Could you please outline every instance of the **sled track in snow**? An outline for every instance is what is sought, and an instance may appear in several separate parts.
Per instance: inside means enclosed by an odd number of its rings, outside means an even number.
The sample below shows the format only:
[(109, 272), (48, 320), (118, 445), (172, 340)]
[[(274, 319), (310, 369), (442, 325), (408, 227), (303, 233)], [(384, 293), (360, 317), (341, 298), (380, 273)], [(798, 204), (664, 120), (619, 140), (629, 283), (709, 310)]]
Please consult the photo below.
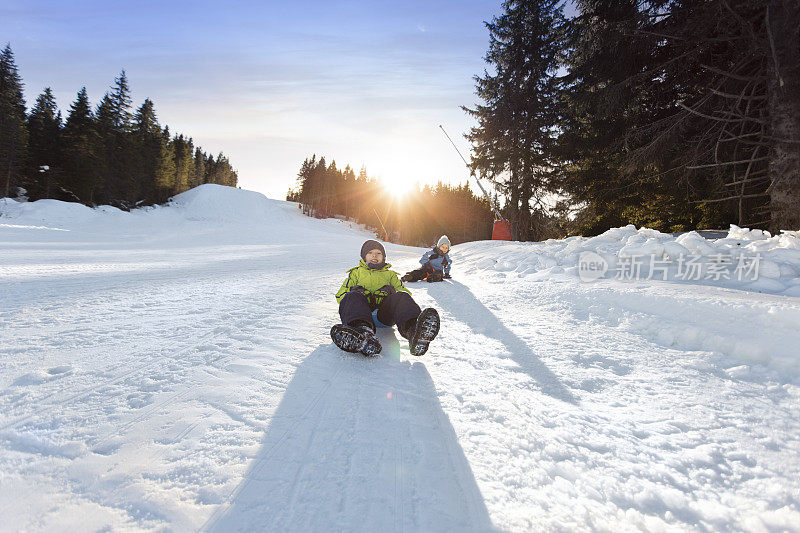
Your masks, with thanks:
[[(309, 462), (308, 459), (316, 431), (311, 433), (305, 440), (302, 454), (303, 458), (300, 462), (300, 467), (295, 470), (289, 490), (290, 496), (288, 504), (283, 513), (283, 520), (276, 520), (277, 524), (288, 524), (292, 522), (296, 514), (295, 510), (300, 489), (300, 480), (308, 469)], [(318, 428), (325, 412), (327, 406), (323, 406), (315, 411), (314, 420), (310, 427)], [(302, 418), (305, 418), (305, 411)]]
[[(394, 512), (394, 532), (401, 532), (405, 530), (404, 525), (405, 512), (404, 509), (405, 493), (404, 462), (403, 443), (405, 439), (400, 430), (398, 424), (395, 429), (396, 438), (395, 447), (395, 469), (394, 473), (395, 477)], [(393, 408), (395, 419), (399, 421), (399, 410), (398, 405), (401, 395), (397, 394), (395, 389)]]
[[(212, 514), (199, 530), (204, 532), (212, 531), (218, 521), (223, 517), (225, 512), (230, 509), (236, 497), (246, 489), (253, 479), (252, 474), (257, 473), (270, 458), (271, 458), (293, 430), (293, 428), (288, 428), (281, 435), (265, 453), (255, 461), (248, 470), (247, 477), (236, 486), (225, 500)], [(315, 409), (342, 371), (341, 365), (330, 377), (320, 391), (314, 396), (309, 404), (302, 412), (298, 418), (305, 419), (310, 412)], [(299, 473), (296, 474), (292, 484), (292, 495), (291, 502), (293, 503), (296, 496), (295, 489)], [(315, 421), (316, 425), (319, 420), (319, 413)], [(292, 505), (286, 508), (290, 513)]]

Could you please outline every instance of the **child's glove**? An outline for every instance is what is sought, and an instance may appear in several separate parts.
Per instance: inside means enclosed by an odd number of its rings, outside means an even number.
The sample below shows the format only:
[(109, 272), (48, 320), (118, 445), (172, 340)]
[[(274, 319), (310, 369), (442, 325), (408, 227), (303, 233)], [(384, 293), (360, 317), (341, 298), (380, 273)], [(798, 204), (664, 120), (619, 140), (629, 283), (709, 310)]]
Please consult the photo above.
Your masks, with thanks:
[(365, 293), (365, 289), (364, 287), (359, 285), (355, 285), (349, 289), (349, 292), (354, 292), (358, 293), (363, 294)]
[(388, 296), (397, 292), (395, 288), (391, 285), (387, 284), (382, 287), (376, 291), (376, 294), (381, 294), (385, 296)]

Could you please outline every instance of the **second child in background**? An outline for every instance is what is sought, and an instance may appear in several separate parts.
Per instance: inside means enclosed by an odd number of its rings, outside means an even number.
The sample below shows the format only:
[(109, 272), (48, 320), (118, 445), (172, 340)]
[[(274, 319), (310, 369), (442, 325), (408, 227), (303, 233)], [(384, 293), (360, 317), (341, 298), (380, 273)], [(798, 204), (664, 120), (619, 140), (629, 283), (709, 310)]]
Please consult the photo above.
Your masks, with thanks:
[(452, 262), (449, 256), (449, 252), (451, 244), (449, 239), (446, 235), (442, 235), (439, 239), (436, 245), (430, 250), (426, 252), (420, 260), (421, 268), (408, 272), (400, 279), (405, 282), (413, 282), (424, 280), (431, 282), (439, 282), (445, 279), (449, 279)]

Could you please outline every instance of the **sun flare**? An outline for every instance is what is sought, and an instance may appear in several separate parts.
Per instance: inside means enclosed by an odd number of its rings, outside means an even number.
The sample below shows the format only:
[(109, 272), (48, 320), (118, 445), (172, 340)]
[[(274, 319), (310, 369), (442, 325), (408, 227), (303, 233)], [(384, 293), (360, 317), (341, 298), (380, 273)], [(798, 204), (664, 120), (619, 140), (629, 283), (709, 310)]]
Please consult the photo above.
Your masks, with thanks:
[(405, 177), (399, 177), (395, 178), (382, 178), (383, 187), (396, 199), (400, 199), (404, 197), (416, 187), (416, 183), (409, 178)]

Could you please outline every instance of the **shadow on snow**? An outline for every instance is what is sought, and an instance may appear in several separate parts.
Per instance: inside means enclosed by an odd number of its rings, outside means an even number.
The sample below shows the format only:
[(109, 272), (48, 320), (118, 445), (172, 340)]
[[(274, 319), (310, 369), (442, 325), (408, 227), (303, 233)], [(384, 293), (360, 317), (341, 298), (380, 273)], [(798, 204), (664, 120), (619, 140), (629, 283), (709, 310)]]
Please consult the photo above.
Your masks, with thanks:
[(336, 530), (359, 531), (419, 530), (432, 531), (487, 531), (493, 529), (482, 496), (450, 422), (441, 408), (433, 382), (423, 362), (402, 360), (400, 346), (391, 329), (378, 330), (384, 349), (381, 358), (369, 359), (339, 351), (331, 344), (321, 345), (305, 358), (297, 369), (271, 421), (259, 451), (245, 477), (226, 502), (220, 506), (203, 529), (210, 531), (248, 531), (257, 530), (307, 531)]
[[(483, 303), (475, 297), (468, 287), (458, 282), (451, 280), (443, 285), (431, 286), (428, 291), (428, 295), (436, 300), (441, 309), (446, 310), (457, 320), (463, 322), (472, 329), (480, 332), (501, 342), (509, 352), (511, 358), (527, 373), (533, 378), (544, 393), (559, 400), (574, 404), (578, 403), (577, 398), (563, 385), (559, 379), (541, 360), (522, 339), (505, 326), (501, 320), (485, 307)], [(447, 326), (443, 318), (443, 329)]]

